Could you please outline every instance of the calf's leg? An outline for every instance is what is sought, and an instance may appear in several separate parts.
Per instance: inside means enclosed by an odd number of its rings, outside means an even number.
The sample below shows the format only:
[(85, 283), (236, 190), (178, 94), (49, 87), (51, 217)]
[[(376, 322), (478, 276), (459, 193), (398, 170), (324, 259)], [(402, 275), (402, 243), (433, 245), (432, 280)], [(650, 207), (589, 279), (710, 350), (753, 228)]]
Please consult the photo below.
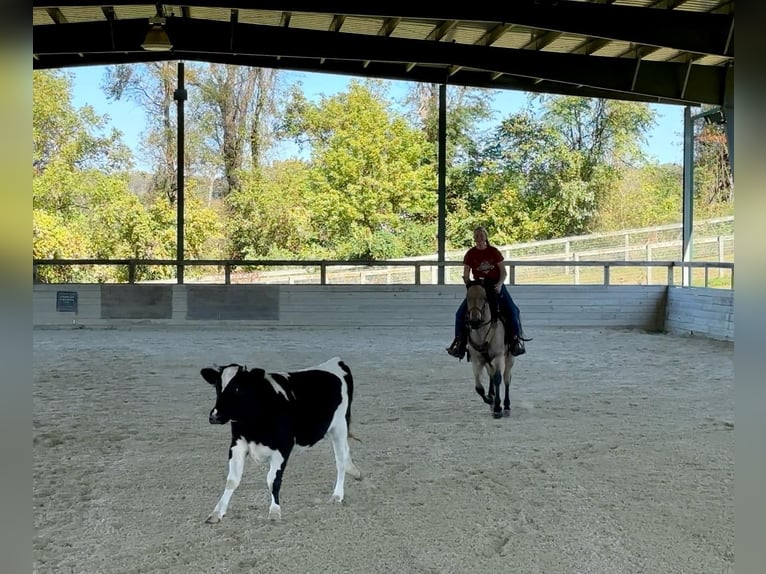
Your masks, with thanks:
[(229, 469), (224, 492), (215, 507), (213, 511), (206, 520), (206, 523), (218, 523), (226, 513), (231, 497), (238, 486), (241, 480), (243, 472), (245, 458), (247, 454), (247, 447), (243, 442), (239, 441), (230, 448), (229, 461)]
[(344, 497), (345, 473), (347, 472), (357, 479), (361, 479), (361, 474), (351, 459), (348, 441), (348, 428), (344, 417), (330, 429), (330, 436), (332, 441), (336, 464), (337, 475), (331, 501), (342, 502)]
[(277, 520), (281, 519), (281, 509), (279, 503), (279, 495), (283, 474), (289, 454), (289, 451), (283, 456), (278, 450), (271, 455), (269, 462), (270, 464), (267, 474), (267, 483), (271, 496), (271, 502), (269, 510), (269, 518), (273, 520)]

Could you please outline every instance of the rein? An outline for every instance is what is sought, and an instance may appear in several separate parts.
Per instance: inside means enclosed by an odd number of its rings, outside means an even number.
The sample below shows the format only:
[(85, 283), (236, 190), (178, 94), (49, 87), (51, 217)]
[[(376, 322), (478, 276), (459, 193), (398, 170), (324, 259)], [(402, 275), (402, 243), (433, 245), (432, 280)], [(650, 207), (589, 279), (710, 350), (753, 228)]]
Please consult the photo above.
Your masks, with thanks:
[[(489, 359), (488, 352), (489, 343), (493, 337), (497, 326), (497, 320), (493, 321), (490, 315), (490, 319), (485, 320), (475, 327), (471, 326), (468, 322), (469, 334), (469, 342), (476, 350), (484, 355), (486, 359)], [(483, 338), (483, 342), (479, 344), (476, 343), (471, 336), (472, 333), (477, 332), (488, 325), (491, 325), (487, 331)], [(488, 304), (486, 300), (481, 310), (481, 316), (484, 317), (485, 312), (488, 308)], [(476, 307), (471, 308), (476, 310)], [(467, 310), (470, 312), (471, 309)]]

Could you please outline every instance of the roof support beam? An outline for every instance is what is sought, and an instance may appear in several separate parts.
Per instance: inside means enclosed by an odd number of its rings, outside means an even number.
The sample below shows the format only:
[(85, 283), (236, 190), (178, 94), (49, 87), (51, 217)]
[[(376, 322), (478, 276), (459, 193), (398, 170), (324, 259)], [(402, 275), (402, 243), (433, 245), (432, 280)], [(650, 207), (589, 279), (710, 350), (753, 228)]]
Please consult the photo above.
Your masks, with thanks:
[[(350, 54), (356, 54), (354, 59), (395, 64), (401, 70), (397, 79), (418, 81), (403, 68), (411, 63), (416, 52), (418, 68), (432, 66), (456, 66), (476, 70), (479, 61), (486, 76), (497, 73), (569, 84), (618, 93), (635, 93), (639, 100), (687, 100), (721, 105), (725, 73), (725, 69), (693, 65), (689, 71), (686, 92), (682, 94), (686, 65), (681, 63), (645, 61), (641, 64), (642, 74), (634, 80), (635, 60), (459, 44), (308, 30), (288, 29), (239, 23), (235, 25), (234, 46), (229, 45), (231, 23), (175, 18), (170, 18), (165, 26), (175, 48), (161, 59), (199, 59), (219, 57), (237, 65), (253, 58), (272, 57), (343, 61)], [(57, 26), (38, 26), (33, 28), (33, 52), (42, 58), (34, 63), (36, 68), (45, 67), (45, 55), (90, 54), (112, 51), (109, 22), (96, 22)], [(128, 52), (134, 62), (151, 61), (140, 47), (146, 30), (146, 19), (113, 22), (115, 43), (118, 51)], [(437, 83), (444, 82), (445, 72), (440, 68)], [(330, 71), (324, 65), (321, 71)]]

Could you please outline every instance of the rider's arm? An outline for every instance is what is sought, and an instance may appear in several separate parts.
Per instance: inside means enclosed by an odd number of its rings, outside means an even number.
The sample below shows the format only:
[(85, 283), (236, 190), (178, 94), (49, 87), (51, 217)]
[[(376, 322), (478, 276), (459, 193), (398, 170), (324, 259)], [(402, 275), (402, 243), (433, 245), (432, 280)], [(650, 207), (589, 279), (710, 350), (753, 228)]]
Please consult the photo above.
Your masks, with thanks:
[(499, 292), (507, 277), (507, 272), (503, 261), (501, 261), (497, 264), (500, 271), (500, 277), (498, 282), (495, 286), (495, 291)]
[(471, 267), (468, 265), (464, 264), (463, 273), (463, 279), (465, 284), (467, 284), (470, 280)]

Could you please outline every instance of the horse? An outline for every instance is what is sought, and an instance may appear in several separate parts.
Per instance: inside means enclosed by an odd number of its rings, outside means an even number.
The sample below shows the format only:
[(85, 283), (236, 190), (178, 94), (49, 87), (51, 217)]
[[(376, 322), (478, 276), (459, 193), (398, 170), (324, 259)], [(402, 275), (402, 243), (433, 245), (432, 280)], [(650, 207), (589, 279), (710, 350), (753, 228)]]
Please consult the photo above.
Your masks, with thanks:
[[(478, 282), (472, 282), (468, 287), (466, 295), (468, 336), (467, 345), (469, 360), (472, 364), (476, 391), (486, 403), (492, 405), (494, 419), (510, 415), (509, 389), (514, 358), (505, 340), (505, 325), (491, 310), (490, 305), (496, 303), (495, 297), (489, 300), (484, 285)], [(486, 370), (489, 377), (489, 391), (486, 395), (481, 381), (482, 370)], [(502, 410), (500, 403), (500, 380), (504, 380), (505, 392)]]

